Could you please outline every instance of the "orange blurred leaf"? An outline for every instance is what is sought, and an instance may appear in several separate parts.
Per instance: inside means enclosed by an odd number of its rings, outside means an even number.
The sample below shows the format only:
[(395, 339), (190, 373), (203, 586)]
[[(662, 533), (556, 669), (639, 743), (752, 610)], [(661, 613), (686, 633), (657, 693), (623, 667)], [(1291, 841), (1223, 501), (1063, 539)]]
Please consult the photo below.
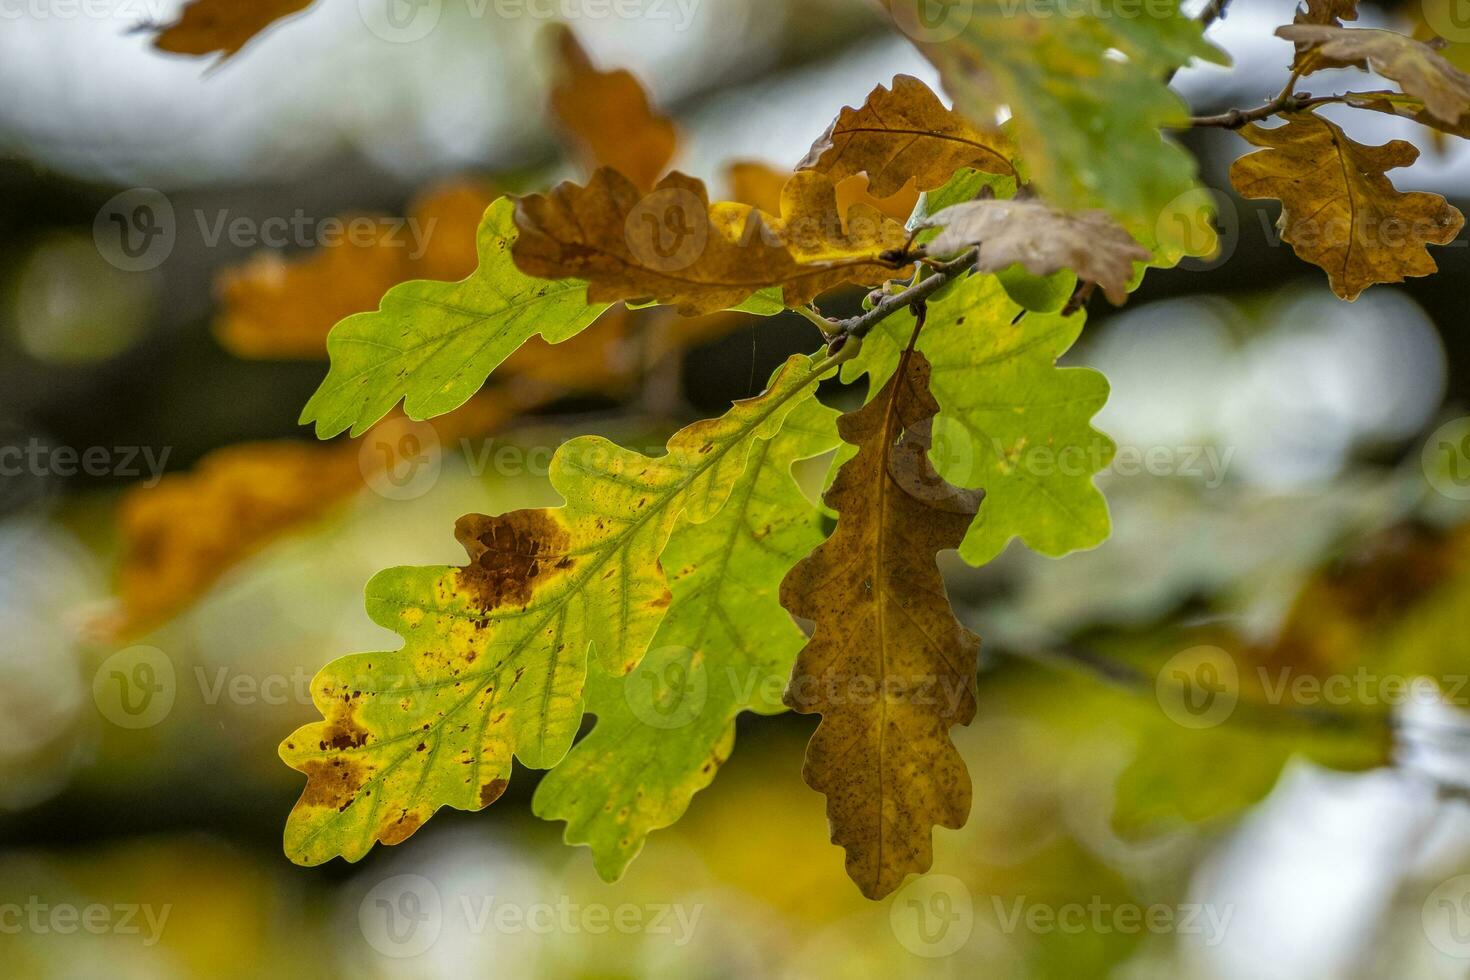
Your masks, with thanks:
[(677, 133), (672, 123), (653, 109), (641, 84), (628, 70), (598, 71), (570, 28), (560, 25), (555, 28), (559, 77), (551, 96), (550, 105), (590, 173), (603, 165), (617, 170), (643, 190), (651, 188), (669, 165), (677, 148)]

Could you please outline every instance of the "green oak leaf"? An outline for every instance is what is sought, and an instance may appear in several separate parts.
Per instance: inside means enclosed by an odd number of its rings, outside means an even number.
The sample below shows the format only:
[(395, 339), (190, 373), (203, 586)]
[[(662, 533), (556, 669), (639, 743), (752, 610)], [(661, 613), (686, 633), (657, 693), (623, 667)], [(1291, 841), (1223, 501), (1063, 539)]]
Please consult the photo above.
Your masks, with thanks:
[(566, 821), (566, 842), (590, 845), (598, 873), (609, 882), (618, 878), (641, 849), (649, 832), (671, 825), (683, 815), (693, 795), (708, 785), (733, 748), (736, 715), (745, 710), (771, 715), (785, 710), (780, 696), (805, 637), (779, 603), (779, 585), (787, 571), (824, 539), (820, 510), (804, 497), (790, 473), (793, 462), (830, 451), (837, 446), (836, 412), (811, 399), (792, 410), (780, 432), (756, 446), (724, 509), (706, 523), (679, 522), (662, 556), (674, 598), (639, 668), (625, 677), (596, 672), (588, 681), (587, 709), (598, 717), (597, 725), (538, 786), (533, 805), (538, 817)]
[[(956, 36), (943, 40), (916, 39), (921, 50), (937, 68), (958, 109), (979, 121), (993, 121), (1002, 108), (1010, 110), (1009, 129), (1028, 177), (1055, 208), (1076, 211), (1102, 207), (1156, 253), (1161, 264), (1171, 264), (1186, 254), (1213, 254), (1213, 235), (1189, 237), (1171, 216), (1179, 206), (1175, 199), (1196, 189), (1194, 160), (1180, 147), (1161, 138), (1161, 128), (1185, 125), (1189, 109), (1164, 83), (1164, 75), (1196, 58), (1219, 64), (1229, 63), (1224, 54), (1204, 39), (1200, 25), (1179, 12), (1177, 2), (1168, 4), (1167, 14), (1139, 17), (1119, 0), (1106, 0), (1096, 15), (1079, 16), (1060, 0), (1046, 0), (1019, 13), (1003, 0), (979, 0), (962, 8), (966, 14)], [(889, 0), (899, 24), (916, 23), (918, 0)]]
[(353, 436), (361, 435), (402, 400), (408, 417), (421, 420), (445, 414), (462, 405), (480, 389), (488, 375), (523, 343), (538, 334), (554, 345), (586, 329), (608, 306), (587, 303), (582, 280), (543, 280), (523, 275), (512, 262), (510, 248), (516, 237), (513, 201), (501, 197), (488, 208), (477, 233), (478, 267), (468, 278), (457, 282), (417, 280), (396, 285), (385, 294), (377, 311), (353, 315), (336, 324), (326, 341), (331, 362), (328, 375), (302, 411), (301, 424), (315, 421), (317, 437), (328, 438), (350, 428)]
[[(944, 289), (931, 303), (917, 346), (932, 363), (931, 389), (939, 404), (932, 456), (940, 476), (959, 487), (984, 489), (987, 495), (960, 549), (960, 556), (975, 566), (990, 561), (1016, 536), (1037, 552), (1053, 557), (1099, 545), (1111, 531), (1106, 503), (1092, 477), (1111, 462), (1115, 444), (1088, 423), (1106, 401), (1109, 384), (1099, 372), (1083, 368), (1058, 368), (1054, 361), (1076, 341), (1084, 321), (1080, 313), (1069, 316), (1023, 312), (993, 275), (972, 275)], [(851, 381), (868, 372), (870, 398), (891, 375), (915, 325), (913, 313), (905, 311), (884, 319), (864, 340), (860, 353), (844, 367), (843, 380)]]
[(737, 403), (722, 417), (689, 425), (670, 438), (665, 455), (653, 459), (594, 436), (575, 439), (559, 448), (550, 465), (551, 484), (568, 503), (560, 507), (461, 517), (455, 532), (470, 557), (466, 567), (400, 567), (377, 574), (367, 587), (367, 610), (374, 621), (404, 636), (397, 651), (355, 654), (329, 664), (312, 683), (313, 699), (324, 719), (300, 728), (280, 746), (282, 759), (309, 778), (288, 822), (284, 848), (293, 861), (313, 866), (339, 855), (355, 862), (378, 841), (391, 844), (405, 839), (441, 806), (478, 810), (499, 797), (510, 775), (512, 756), (533, 768), (551, 768), (565, 755), (580, 724), (589, 656), (606, 673), (622, 676), (637, 667), (672, 599), (659, 559), (679, 518), (696, 525), (712, 519), (724, 505), (756, 445), (776, 435), (788, 415), (811, 397), (823, 368), (798, 354), (789, 359), (763, 395)]

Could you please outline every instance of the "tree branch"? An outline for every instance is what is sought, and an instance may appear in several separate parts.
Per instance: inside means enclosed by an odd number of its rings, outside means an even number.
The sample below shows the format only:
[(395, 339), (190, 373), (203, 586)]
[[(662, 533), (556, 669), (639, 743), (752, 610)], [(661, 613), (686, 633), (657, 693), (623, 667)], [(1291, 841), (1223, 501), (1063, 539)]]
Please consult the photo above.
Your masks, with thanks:
[(978, 248), (971, 248), (954, 260), (931, 265), (932, 273), (899, 292), (885, 295), (867, 312), (839, 321), (829, 321), (831, 327), (824, 331), (829, 339), (828, 350), (835, 355), (851, 339), (860, 339), (867, 335), (877, 324), (899, 310), (920, 304), (945, 285), (960, 277), (972, 267), (978, 258)]
[(1314, 97), (1307, 93), (1285, 92), (1269, 102), (1252, 109), (1235, 108), (1219, 114), (1191, 118), (1188, 125), (1192, 128), (1214, 127), (1234, 130), (1282, 112), (1301, 112), (1319, 105), (1342, 101), (1343, 96), (1338, 95)]

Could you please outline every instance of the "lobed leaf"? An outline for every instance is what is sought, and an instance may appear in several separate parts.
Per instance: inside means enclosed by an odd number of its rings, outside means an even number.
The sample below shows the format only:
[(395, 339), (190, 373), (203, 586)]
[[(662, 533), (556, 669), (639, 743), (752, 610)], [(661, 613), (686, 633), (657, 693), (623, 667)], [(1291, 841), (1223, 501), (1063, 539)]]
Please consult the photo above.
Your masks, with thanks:
[(892, 376), (868, 405), (838, 420), (840, 435), (858, 451), (840, 470), (824, 501), (839, 513), (835, 532), (781, 581), (781, 602), (791, 613), (815, 623), (811, 639), (799, 654), (784, 701), (796, 711), (823, 715), (809, 745), (803, 773), (809, 785), (825, 795), (833, 842), (847, 849), (847, 872), (866, 896), (877, 900), (897, 888), (907, 874), (927, 871), (932, 862), (932, 827), (962, 827), (970, 812), (971, 784), (965, 765), (949, 736), (949, 728), (974, 719), (979, 639), (954, 618), (936, 562), (937, 552), (960, 544), (982, 495), (945, 484), (928, 459), (931, 420), (939, 409), (928, 389), (929, 364), (920, 352), (904, 350)]
[(1034, 199), (1020, 201), (989, 199), (956, 204), (920, 222), (916, 227), (944, 229), (926, 244), (930, 255), (953, 256), (978, 245), (977, 270), (999, 272), (1017, 263), (1034, 276), (1047, 276), (1066, 269), (1077, 273), (1082, 279), (1100, 284), (1109, 300), (1117, 306), (1126, 300), (1135, 262), (1148, 261), (1151, 253), (1137, 242), (1104, 211), (1067, 214)]
[(779, 432), (754, 446), (746, 471), (731, 485), (727, 505), (706, 523), (679, 522), (662, 554), (673, 599), (638, 669), (624, 677), (595, 672), (587, 684), (587, 710), (597, 716), (597, 725), (538, 786), (533, 805), (539, 817), (566, 821), (566, 842), (590, 844), (598, 872), (608, 881), (617, 879), (640, 850), (649, 833), (678, 821), (695, 793), (709, 784), (733, 748), (735, 717), (744, 710), (770, 714), (784, 709), (771, 694), (784, 686), (805, 637), (781, 607), (776, 587), (792, 566), (824, 540), (821, 513), (801, 493), (790, 473), (793, 462), (832, 450), (836, 444), (835, 412), (808, 398), (791, 411)]
[(378, 574), (367, 586), (367, 608), (373, 620), (405, 637), (397, 651), (359, 654), (332, 662), (313, 681), (313, 698), (324, 719), (300, 729), (281, 746), (282, 759), (309, 778), (287, 824), (286, 852), (296, 862), (313, 866), (340, 855), (355, 862), (377, 842), (403, 841), (441, 806), (479, 810), (499, 796), (509, 779), (512, 757), (533, 768), (551, 768), (565, 755), (580, 724), (589, 657), (599, 670), (622, 676), (637, 667), (671, 599), (659, 558), (679, 517), (696, 524), (709, 520), (723, 507), (755, 444), (776, 435), (786, 417), (812, 394), (821, 368), (800, 355), (792, 357), (763, 395), (736, 404), (724, 417), (692, 424), (670, 438), (666, 455), (654, 459), (590, 436), (560, 447), (551, 464), (551, 483), (567, 502), (563, 507), (460, 518), (455, 530), (470, 559), (464, 567), (395, 568)]
[(826, 290), (851, 281), (871, 285), (898, 273), (879, 256), (904, 242), (902, 227), (870, 206), (855, 203), (844, 216), (837, 213), (835, 190), (824, 176), (808, 172), (795, 174), (783, 189), (781, 216), (773, 219), (745, 205), (727, 203), (711, 207), (703, 182), (674, 172), (647, 195), (617, 171), (602, 167), (585, 187), (565, 182), (545, 195), (531, 195), (518, 199), (514, 218), (520, 232), (513, 249), (514, 262), (525, 274), (547, 278), (577, 276), (587, 280), (587, 301), (648, 300), (674, 305), (685, 315), (698, 315), (739, 305), (761, 290), (779, 286), (786, 307), (802, 305)]
[(551, 95), (550, 108), (579, 152), (589, 174), (601, 166), (611, 167), (645, 190), (653, 186), (673, 158), (679, 141), (673, 123), (653, 110), (641, 84), (628, 70), (598, 71), (570, 28), (557, 24), (553, 31), (558, 55), (558, 80)]
[[(1141, 241), (1155, 249), (1160, 263), (1171, 263), (1186, 254), (1210, 254), (1216, 246), (1212, 235), (1195, 242), (1170, 219), (1180, 197), (1196, 189), (1194, 162), (1183, 149), (1161, 138), (1160, 128), (1187, 124), (1188, 108), (1162, 81), (1166, 74), (1196, 58), (1226, 64), (1225, 55), (1204, 40), (1200, 27), (1170, 2), (1160, 16), (1136, 17), (1109, 0), (1094, 14), (1080, 16), (1059, 0), (1030, 5), (1020, 15), (1002, 0), (981, 0), (965, 6), (961, 31), (950, 41), (916, 43), (938, 70), (959, 111), (984, 124), (1006, 109), (1011, 113), (1009, 129), (1028, 177), (1051, 203), (1064, 211), (1106, 210)], [(899, 23), (914, 23), (923, 0), (887, 0)]]
[(502, 197), (486, 211), (477, 236), (479, 266), (468, 278), (452, 283), (421, 280), (404, 283), (388, 291), (377, 311), (350, 316), (334, 327), (327, 341), (332, 363), (328, 375), (302, 411), (301, 423), (315, 422), (318, 437), (326, 438), (350, 428), (354, 436), (362, 433), (402, 400), (406, 415), (421, 420), (448, 412), (467, 401), (496, 367), (526, 341), (538, 335), (552, 345), (572, 337), (593, 322), (608, 306), (585, 301), (582, 281), (546, 281), (520, 273), (508, 256), (516, 238), (512, 202)]
[(1408, 277), (1433, 274), (1438, 267), (1426, 249), (1429, 244), (1448, 245), (1463, 226), (1463, 215), (1439, 195), (1421, 192), (1399, 193), (1385, 175), (1387, 170), (1411, 164), (1419, 154), (1411, 144), (1398, 140), (1379, 146), (1367, 146), (1351, 140), (1337, 125), (1312, 113), (1290, 113), (1285, 125), (1269, 130), (1253, 124), (1238, 130), (1243, 138), (1262, 149), (1236, 160), (1230, 171), (1231, 183), (1245, 198), (1277, 198), (1283, 205), (1278, 225), (1282, 237), (1301, 258), (1323, 268), (1336, 295), (1350, 301), (1372, 284), (1399, 282)]
[(820, 171), (836, 181), (866, 172), (872, 193), (883, 198), (899, 192), (911, 179), (921, 192), (943, 185), (960, 167), (972, 167), (989, 173), (1015, 175), (1011, 158), (1015, 152), (1008, 139), (997, 131), (983, 131), (964, 116), (945, 107), (924, 82), (906, 74), (894, 77), (891, 90), (878, 85), (861, 108), (845, 107), (796, 168)]

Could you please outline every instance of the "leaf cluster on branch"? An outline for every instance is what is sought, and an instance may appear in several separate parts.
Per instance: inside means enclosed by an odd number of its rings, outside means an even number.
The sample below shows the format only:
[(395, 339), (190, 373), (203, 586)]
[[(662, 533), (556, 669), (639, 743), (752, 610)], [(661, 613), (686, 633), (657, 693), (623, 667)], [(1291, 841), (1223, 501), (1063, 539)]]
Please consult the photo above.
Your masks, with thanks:
[[(605, 352), (647, 315), (682, 324), (671, 349), (728, 331), (731, 324), (794, 310), (817, 327), (813, 354), (792, 354), (760, 394), (679, 430), (654, 457), (586, 436), (557, 449), (549, 473), (562, 505), (459, 519), (464, 565), (387, 569), (367, 586), (368, 613), (403, 644), (332, 661), (312, 684), (320, 717), (282, 742), (281, 757), (308, 780), (286, 828), (286, 853), (307, 865), (405, 840), (440, 808), (483, 809), (505, 791), (514, 760), (544, 771), (532, 807), (590, 850), (604, 878), (620, 876), (651, 832), (674, 823), (733, 751), (736, 716), (790, 710), (821, 715), (804, 766), (862, 894), (878, 899), (931, 865), (933, 827), (960, 827), (971, 809), (972, 780), (950, 734), (976, 716), (978, 637), (954, 614), (939, 567), (940, 551), (982, 566), (1015, 540), (1048, 557), (1097, 546), (1109, 535), (1108, 507), (1094, 482), (1115, 446), (1091, 425), (1109, 390), (1097, 371), (1056, 366), (1079, 336), (1094, 288), (1119, 305), (1147, 270), (1215, 250), (1214, 230), (1188, 222), (1201, 193), (1192, 159), (1167, 133), (1188, 126), (1232, 129), (1257, 149), (1234, 162), (1230, 181), (1244, 197), (1280, 200), (1282, 240), (1324, 271), (1339, 297), (1436, 271), (1426, 246), (1449, 244), (1464, 220), (1439, 194), (1397, 192), (1386, 175), (1417, 157), (1408, 142), (1363, 146), (1317, 110), (1329, 105), (1406, 117), (1456, 137), (1470, 132), (1470, 79), (1430, 44), (1388, 31), (1351, 29), (1355, 0), (1312, 0), (1277, 35), (1295, 46), (1288, 82), (1263, 106), (1194, 118), (1167, 82), (1190, 62), (1227, 63), (1203, 32), (1227, 7), (1219, 0), (1191, 19), (1171, 0), (1141, 19), (1108, 0), (1084, 17), (1063, 3), (978, 0), (952, 37), (910, 30), (955, 102), (950, 109), (921, 80), (901, 75), (840, 112), (791, 171), (743, 160), (728, 167), (728, 197), (673, 169), (679, 136), (627, 71), (601, 71), (569, 30), (558, 28), (552, 110), (584, 175), (543, 192), (497, 198), (484, 183), (457, 184), (422, 199), (417, 212), (449, 215), (466, 229), (412, 262), (372, 245), (285, 262), (262, 258), (222, 279), (220, 338), (245, 356), (329, 356), (330, 370), (301, 416), (323, 439), (408, 418), (483, 430), (566, 390), (636, 384)], [(131, 504), (133, 543), (124, 580), (146, 583), (159, 555), (184, 554), (178, 579), (129, 603), (140, 624), (178, 607), (264, 538), (321, 512), (292, 494), (262, 502), (248, 474), (277, 449), (239, 447)], [(237, 5), (197, 0), (156, 41), (165, 50), (232, 55), (258, 30), (308, 4)], [(243, 538), (171, 526), (169, 509), (201, 493), (254, 509)], [(301, 485), (318, 473), (329, 497), (350, 492), (351, 442), (289, 455)], [(1369, 67), (1402, 89), (1317, 96), (1295, 91), (1299, 80), (1327, 67)], [(823, 382), (867, 380), (862, 406), (841, 415), (817, 398)], [(796, 483), (794, 464), (831, 454), (830, 487), (819, 504)], [(855, 286), (867, 293), (861, 311), (841, 320), (822, 315), (816, 300)], [(921, 0), (886, 0), (896, 25), (913, 27)], [(1081, 655), (1115, 681), (1131, 674)], [(1381, 757), (1353, 742), (1341, 758)]]

